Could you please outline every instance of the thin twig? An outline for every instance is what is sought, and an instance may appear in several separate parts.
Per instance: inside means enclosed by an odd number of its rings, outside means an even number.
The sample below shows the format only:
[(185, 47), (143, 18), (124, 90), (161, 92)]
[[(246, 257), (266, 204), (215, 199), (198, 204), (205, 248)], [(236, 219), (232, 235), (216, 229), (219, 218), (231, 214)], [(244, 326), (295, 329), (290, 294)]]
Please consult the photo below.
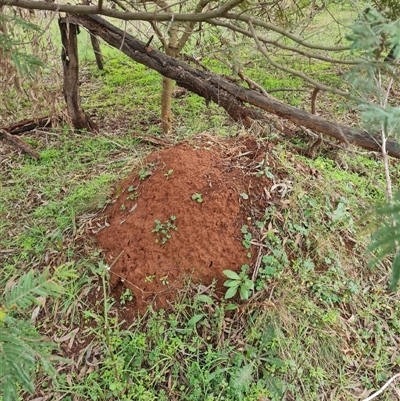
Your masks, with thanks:
[(400, 373), (398, 373), (395, 375), (390, 379), (376, 392), (367, 398), (362, 401), (370, 401), (377, 397), (379, 395), (394, 381), (398, 378), (400, 377)]
[(287, 73), (298, 77), (318, 88), (321, 90), (333, 93), (342, 96), (346, 98), (350, 98), (351, 97), (349, 93), (344, 91), (339, 90), (335, 88), (327, 86), (303, 73), (288, 67), (283, 66), (283, 65), (276, 62), (271, 58), (266, 50), (262, 45), (256, 33), (251, 20), (249, 20), (248, 25), (253, 36), (253, 38), (259, 50), (264, 56), (271, 65), (280, 70)]
[(262, 256), (262, 246), (260, 246), (259, 249), (255, 265), (254, 270), (252, 276), (252, 280), (254, 283), (257, 278), (259, 270), (261, 264)]

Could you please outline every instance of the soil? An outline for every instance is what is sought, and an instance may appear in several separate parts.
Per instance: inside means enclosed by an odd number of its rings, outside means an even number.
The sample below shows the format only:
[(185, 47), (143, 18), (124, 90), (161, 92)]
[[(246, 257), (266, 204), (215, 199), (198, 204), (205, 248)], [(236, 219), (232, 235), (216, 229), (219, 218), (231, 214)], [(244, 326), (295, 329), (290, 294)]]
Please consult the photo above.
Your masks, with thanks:
[[(97, 234), (98, 241), (105, 254), (110, 270), (112, 289), (115, 299), (119, 299), (127, 287), (135, 294), (131, 308), (142, 312), (151, 303), (155, 309), (165, 308), (188, 279), (196, 285), (208, 286), (215, 282), (216, 292), (222, 295), (225, 291), (223, 284), (226, 278), (222, 271), (226, 269), (239, 271), (243, 264), (251, 264), (254, 256), (242, 245), (243, 237), (241, 227), (252, 219), (261, 219), (259, 210), (265, 210), (268, 199), (264, 189), (271, 186), (267, 177), (256, 177), (257, 167), (269, 152), (269, 145), (260, 145), (253, 137), (225, 140), (204, 136), (190, 142), (182, 143), (150, 154), (137, 169), (116, 188), (113, 203), (105, 210), (108, 226)], [(168, 222), (177, 226), (166, 231), (169, 237), (156, 230), (156, 219), (166, 226)], [(202, 195), (199, 201), (191, 197), (195, 194)]]

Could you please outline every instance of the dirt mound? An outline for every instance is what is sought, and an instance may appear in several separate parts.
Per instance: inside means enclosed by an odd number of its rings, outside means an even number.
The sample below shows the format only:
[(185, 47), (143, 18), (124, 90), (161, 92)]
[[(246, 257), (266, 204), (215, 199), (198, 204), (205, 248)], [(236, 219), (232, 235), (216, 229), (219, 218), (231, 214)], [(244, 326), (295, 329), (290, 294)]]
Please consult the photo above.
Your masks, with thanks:
[(225, 278), (222, 271), (226, 269), (237, 270), (244, 264), (251, 263), (252, 256), (242, 244), (243, 235), (239, 229), (251, 218), (260, 216), (251, 216), (251, 202), (258, 202), (256, 210), (265, 205), (257, 194), (262, 194), (266, 180), (255, 177), (254, 169), (265, 155), (265, 149), (261, 150), (257, 142), (251, 138), (221, 142), (204, 138), (191, 145), (185, 143), (153, 153), (117, 188), (114, 203), (106, 210), (109, 226), (98, 233), (98, 240), (111, 267), (111, 280), (116, 298), (128, 287), (134, 294), (135, 309), (142, 310), (150, 301), (157, 308), (166, 306), (168, 300), (172, 299), (187, 277), (196, 283), (208, 285), (217, 279), (217, 290), (222, 291)]

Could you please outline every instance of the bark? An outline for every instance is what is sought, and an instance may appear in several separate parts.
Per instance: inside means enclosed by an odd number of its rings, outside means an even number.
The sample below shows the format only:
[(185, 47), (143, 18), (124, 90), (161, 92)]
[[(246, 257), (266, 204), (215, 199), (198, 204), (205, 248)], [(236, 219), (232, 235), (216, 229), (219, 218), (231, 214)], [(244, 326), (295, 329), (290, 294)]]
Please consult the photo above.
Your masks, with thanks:
[(93, 49), (97, 65), (99, 70), (103, 70), (104, 68), (103, 58), (102, 55), (99, 41), (97, 37), (91, 34), (90, 35), (91, 42)]
[[(172, 94), (174, 87), (174, 82), (171, 78), (163, 77), (162, 82), (161, 110), (162, 130), (163, 134), (168, 134), (172, 127)], [(179, 52), (178, 47), (178, 33), (176, 29), (171, 30), (171, 35), (168, 46), (166, 50), (166, 54), (171, 57), (176, 58)]]
[(56, 120), (61, 121), (60, 117), (55, 119), (49, 116), (39, 118), (31, 119), (27, 119), (3, 128), (7, 132), (12, 135), (16, 135), (33, 130), (37, 128), (45, 127), (49, 127), (53, 126), (53, 121)]
[[(183, 62), (168, 56), (156, 50), (146, 47), (146, 44), (136, 39), (98, 16), (76, 16), (70, 18), (75, 22), (81, 25), (113, 46), (119, 49), (134, 60), (160, 73), (165, 77), (175, 80), (179, 86), (183, 87), (205, 98), (207, 102), (212, 101), (223, 107), (235, 121), (241, 121), (247, 126), (251, 125), (252, 119), (265, 120), (265, 116), (259, 112), (244, 105), (246, 103), (291, 121), (296, 124), (327, 135), (347, 144), (351, 143), (369, 150), (381, 152), (381, 140), (380, 136), (358, 129), (325, 120), (317, 116), (283, 103), (273, 98), (262, 94), (254, 90), (244, 88), (219, 75), (204, 71), (197, 70)], [(387, 141), (388, 155), (400, 159), (400, 143), (393, 141)]]
[(163, 77), (162, 80), (161, 108), (161, 121), (162, 133), (165, 135), (169, 133), (172, 128), (172, 114), (171, 110), (172, 106), (172, 94), (174, 85), (174, 81), (169, 78)]
[(81, 105), (79, 90), (79, 68), (78, 59), (77, 36), (79, 28), (77, 24), (71, 23), (66, 17), (58, 20), (60, 29), (62, 44), (62, 51), (61, 56), (63, 67), (64, 80), (63, 89), (64, 95), (67, 105), (68, 113), (74, 128), (79, 130), (86, 129), (89, 131), (93, 130), (95, 126), (88, 116), (84, 112)]
[(23, 152), (29, 155), (33, 158), (38, 160), (40, 157), (39, 153), (37, 152), (33, 149), (27, 144), (17, 137), (13, 135), (12, 135), (6, 131), (0, 129), (0, 139), (2, 139), (8, 142), (18, 148)]
[[(19, 0), (0, 0), (0, 6), (6, 5), (24, 8), (30, 10), (46, 10), (56, 12), (63, 12), (82, 15), (91, 15), (98, 14), (122, 20), (149, 21), (171, 21), (171, 15), (166, 13), (120, 11), (115, 9), (102, 7), (100, 10), (98, 6), (84, 5), (78, 5), (61, 3), (57, 3), (45, 1)], [(220, 17), (244, 1), (245, 0), (230, 0), (226, 2), (222, 2), (221, 6), (210, 11), (198, 13), (177, 13), (173, 14), (174, 21), (193, 22), (197, 22), (206, 21), (210, 19)]]

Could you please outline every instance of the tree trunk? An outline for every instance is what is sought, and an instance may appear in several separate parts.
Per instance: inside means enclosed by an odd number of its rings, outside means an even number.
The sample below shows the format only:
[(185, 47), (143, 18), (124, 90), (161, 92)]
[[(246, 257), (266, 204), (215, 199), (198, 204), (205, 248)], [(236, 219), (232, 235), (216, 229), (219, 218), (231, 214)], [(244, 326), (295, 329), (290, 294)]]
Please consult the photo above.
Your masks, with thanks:
[(162, 80), (161, 108), (161, 119), (162, 133), (165, 135), (171, 131), (172, 127), (172, 113), (171, 109), (172, 105), (172, 95), (174, 84), (173, 80), (169, 78), (163, 77)]
[(61, 58), (63, 66), (64, 81), (63, 86), (63, 91), (72, 125), (77, 130), (86, 129), (90, 131), (94, 129), (95, 125), (83, 111), (81, 104), (79, 92), (79, 68), (78, 59), (77, 36), (79, 29), (78, 25), (71, 22), (68, 17), (66, 18), (60, 18), (58, 22), (60, 30), (62, 43), (62, 49)]
[[(168, 134), (172, 128), (172, 95), (174, 87), (174, 81), (171, 79), (164, 76), (163, 75), (162, 82), (161, 112), (162, 130), (163, 134)], [(179, 55), (178, 44), (178, 40), (177, 33), (176, 29), (172, 29), (171, 36), (166, 53), (169, 56), (175, 58)]]
[(104, 68), (103, 58), (102, 55), (98, 38), (94, 35), (90, 33), (91, 44), (92, 44), (93, 49), (97, 65), (99, 70), (103, 70)]
[[(162, 81), (161, 111), (162, 129), (162, 133), (165, 135), (171, 131), (172, 127), (172, 94), (174, 86), (174, 81), (167, 77), (163, 76)], [(171, 57), (176, 58), (179, 54), (179, 48), (178, 27), (176, 23), (173, 23), (170, 28), (170, 35), (169, 40), (167, 46), (164, 50), (167, 55)]]
[[(98, 16), (83, 16), (73, 15), (72, 19), (103, 39), (112, 46), (118, 48), (132, 59), (158, 72), (164, 76), (175, 80), (179, 86), (183, 87), (205, 98), (206, 102), (213, 101), (224, 108), (235, 121), (240, 121), (248, 127), (254, 119), (267, 120), (264, 115), (252, 108), (247, 107), (242, 103), (247, 103), (291, 121), (296, 124), (333, 137), (347, 144), (351, 143), (372, 151), (381, 152), (381, 139), (379, 135), (325, 120), (320, 117), (281, 102), (276, 99), (262, 94), (254, 90), (244, 88), (219, 75), (204, 71), (197, 70), (185, 63), (170, 57), (156, 50), (148, 48), (145, 44)], [(386, 143), (388, 154), (393, 157), (400, 159), (400, 143), (391, 140)]]

